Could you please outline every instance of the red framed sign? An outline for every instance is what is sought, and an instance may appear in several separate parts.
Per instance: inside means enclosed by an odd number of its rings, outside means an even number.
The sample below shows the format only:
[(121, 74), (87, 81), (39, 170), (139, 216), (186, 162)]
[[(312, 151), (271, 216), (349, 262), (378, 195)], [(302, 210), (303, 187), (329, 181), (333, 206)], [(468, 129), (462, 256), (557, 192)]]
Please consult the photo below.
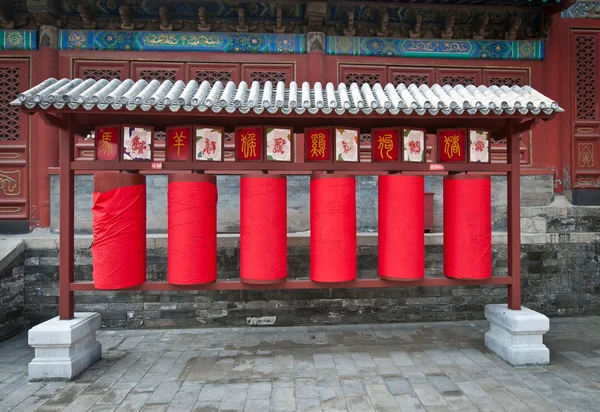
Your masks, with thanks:
[(332, 146), (332, 127), (319, 127), (317, 128), (305, 128), (304, 139), (305, 137), (305, 162), (331, 162), (333, 153)]
[(293, 152), (294, 154), (294, 136), (292, 128), (276, 126), (264, 126), (265, 136), (265, 160), (269, 161), (292, 162), (294, 159)]
[(468, 136), (469, 158), (469, 163), (490, 163), (491, 161), (490, 147), (491, 141), (491, 134), (489, 130), (473, 129), (468, 129)]
[(150, 126), (128, 125), (122, 125), (122, 160), (129, 161), (152, 161), (154, 153), (154, 128)]
[(165, 157), (167, 161), (191, 161), (192, 157), (192, 149), (194, 140), (193, 135), (194, 129), (192, 125), (188, 126), (170, 127), (166, 128), (166, 150)]
[(359, 129), (352, 128), (334, 127), (335, 135), (335, 153), (334, 162), (359, 162), (360, 158), (360, 146), (359, 148), (360, 133)]
[(248, 126), (246, 127), (235, 127), (236, 160), (241, 161), (262, 161), (263, 155), (263, 126)]
[(375, 128), (371, 130), (371, 159), (373, 162), (377, 162), (400, 161), (400, 128)]
[(194, 129), (195, 144), (193, 150), (195, 161), (223, 161), (224, 155), (224, 129), (220, 127), (202, 126), (196, 126)]
[(466, 137), (466, 129), (457, 128), (455, 129), (439, 129), (437, 133), (438, 162), (459, 163), (466, 163), (467, 158)]
[(107, 126), (95, 127), (95, 152), (96, 160), (103, 161), (118, 161), (119, 159), (120, 138), (121, 132), (121, 125), (111, 125)]
[(418, 162), (422, 163), (426, 161), (426, 130), (417, 128), (402, 128), (402, 140), (403, 162)]

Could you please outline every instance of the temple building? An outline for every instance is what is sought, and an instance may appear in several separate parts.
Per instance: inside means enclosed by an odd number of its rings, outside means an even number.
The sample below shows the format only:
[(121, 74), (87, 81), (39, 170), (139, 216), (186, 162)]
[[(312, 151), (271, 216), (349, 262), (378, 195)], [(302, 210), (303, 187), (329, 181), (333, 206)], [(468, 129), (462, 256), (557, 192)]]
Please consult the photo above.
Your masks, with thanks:
[[(548, 316), (600, 315), (600, 234), (600, 2), (581, 0), (421, 0), (320, 2), (309, 0), (253, 1), (171, 0), (8, 0), (0, 3), (0, 234), (27, 234), (15, 264), (24, 269), (1, 285), (0, 294), (16, 297), (0, 308), (0, 337), (55, 317), (72, 321), (74, 311), (98, 312), (105, 327), (200, 327), (208, 325), (290, 325), (482, 319), (485, 305), (506, 304), (517, 313), (522, 305)], [(94, 180), (104, 167), (115, 173), (126, 169), (126, 160), (135, 173), (121, 178), (144, 183), (145, 232), (139, 244), (146, 247), (139, 282), (106, 289), (91, 282), (94, 227), (91, 206), (112, 182)], [(173, 238), (168, 217), (170, 176), (184, 170), (191, 176), (199, 159), (220, 163), (200, 178), (217, 188), (205, 196), (219, 200), (214, 215), (218, 236), (215, 283), (193, 289), (167, 283), (168, 241)], [(307, 280), (313, 257), (311, 231), (313, 182), (313, 172), (347, 172), (360, 171), (356, 179), (356, 220), (344, 226), (356, 263), (355, 279), (339, 277), (342, 287), (330, 289)], [(420, 279), (400, 288), (379, 278), (377, 240), (383, 214), (394, 225), (405, 204), (382, 211), (378, 174), (411, 172), (426, 175), (415, 216), (423, 212), (425, 242), (407, 241), (419, 254)], [(268, 260), (240, 260), (240, 249), (267, 242), (240, 242), (238, 234), (250, 226), (244, 215), (244, 190), (255, 183), (238, 175), (250, 171), (263, 178), (281, 170), (267, 162), (283, 160), (287, 185), (276, 182), (280, 220), (271, 219), (257, 206), (249, 215), (261, 217), (264, 228), (281, 223), (274, 235), (287, 241), (287, 247), (255, 250), (287, 262), (289, 283), (262, 289), (240, 283), (240, 267), (253, 267)], [(491, 196), (481, 213), (463, 213), (465, 226), (485, 215), (487, 247), (484, 251), (488, 273), (478, 283), (444, 278), (446, 209), (458, 213), (478, 200), (466, 190), (466, 197), (447, 198), (444, 187), (461, 187), (460, 172), (484, 174), (483, 191)], [(319, 153), (330, 156), (331, 167), (311, 165), (311, 128), (321, 128), (319, 136), (345, 146), (342, 154), (323, 143)], [(338, 197), (353, 198), (353, 180), (320, 192), (325, 204), (336, 203)], [(277, 129), (278, 137), (296, 143), (292, 149), (274, 148), (253, 138)], [(182, 130), (192, 131), (207, 144), (180, 155)], [(147, 137), (148, 156), (136, 163), (131, 151)], [(395, 165), (387, 169), (376, 162), (396, 148)], [(396, 138), (384, 141), (375, 135), (380, 128), (395, 128)], [(399, 141), (408, 142), (412, 132), (422, 133), (405, 154)], [(442, 139), (447, 128), (462, 128), (462, 144), (456, 134)], [(457, 273), (473, 259), (454, 260)], [(222, 137), (222, 146), (210, 140), (213, 132)], [(329, 255), (322, 253), (320, 265), (327, 268)], [(454, 252), (470, 240), (458, 239)], [(121, 151), (108, 154), (110, 143)], [(391, 258), (387, 266), (403, 266)], [(463, 158), (453, 164), (456, 152)]]

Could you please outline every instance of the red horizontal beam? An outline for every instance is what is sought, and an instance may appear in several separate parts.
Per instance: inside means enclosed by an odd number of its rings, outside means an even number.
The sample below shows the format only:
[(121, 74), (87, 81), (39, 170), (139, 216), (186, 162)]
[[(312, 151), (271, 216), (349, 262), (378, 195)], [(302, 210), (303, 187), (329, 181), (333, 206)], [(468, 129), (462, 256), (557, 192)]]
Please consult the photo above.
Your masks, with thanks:
[[(360, 279), (352, 282), (332, 283), (320, 283), (309, 280), (289, 280), (285, 282), (270, 284), (252, 284), (244, 283), (238, 280), (223, 280), (208, 284), (194, 285), (175, 285), (165, 282), (146, 282), (138, 286), (118, 290), (125, 291), (166, 291), (189, 290), (283, 290), (316, 289), (352, 289), (375, 288), (393, 288), (419, 286), (468, 286), (491, 285), (512, 285), (512, 278), (507, 276), (495, 276), (488, 279), (474, 280), (453, 279), (438, 277), (407, 281), (393, 281), (377, 279)], [(75, 282), (70, 284), (70, 291), (80, 292), (85, 291), (103, 291), (94, 286), (93, 282)]]
[[(375, 162), (355, 163), (346, 162), (332, 163), (323, 163), (317, 162), (311, 163), (259, 162), (176, 162), (160, 162), (163, 170), (203, 170), (207, 173), (216, 174), (221, 171), (260, 171), (283, 172), (289, 171), (310, 173), (314, 171), (342, 171), (350, 173), (398, 171), (425, 172), (440, 171), (439, 169), (432, 169), (430, 163)], [(71, 170), (152, 170), (152, 162), (125, 161), (121, 162), (115, 161), (72, 161)], [(507, 164), (459, 163), (444, 163), (442, 171), (505, 173), (511, 170), (511, 166)]]

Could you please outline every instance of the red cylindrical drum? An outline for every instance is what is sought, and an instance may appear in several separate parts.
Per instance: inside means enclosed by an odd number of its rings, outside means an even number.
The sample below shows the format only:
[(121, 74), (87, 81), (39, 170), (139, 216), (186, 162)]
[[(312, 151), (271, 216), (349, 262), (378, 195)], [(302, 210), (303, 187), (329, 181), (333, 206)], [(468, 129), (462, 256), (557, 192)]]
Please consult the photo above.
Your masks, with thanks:
[(97, 173), (94, 177), (94, 187), (92, 211), (93, 215), (93, 236), (92, 253), (93, 279), (95, 287), (99, 289), (121, 289), (139, 285), (146, 281), (146, 187), (145, 176), (137, 174), (119, 173)]
[(310, 251), (311, 255), (310, 274), (311, 280), (317, 282), (344, 282), (356, 280), (357, 255), (356, 224), (356, 182), (354, 176), (319, 173), (315, 173), (311, 176), (310, 191)]
[(424, 278), (424, 180), (423, 176), (383, 175), (378, 178), (378, 251), (379, 275), (382, 279), (391, 280), (411, 280)]
[(249, 175), (241, 177), (240, 192), (240, 276), (242, 282), (260, 284), (275, 283), (285, 281), (287, 276), (287, 190), (286, 177), (282, 175)]
[(214, 282), (217, 277), (217, 198), (216, 177), (202, 174), (170, 174), (168, 186), (168, 283), (181, 285), (190, 284), (200, 284)]
[(444, 180), (444, 213), (444, 272), (447, 277), (461, 279), (484, 279), (492, 276), (492, 235), (491, 212), (491, 181), (488, 176), (468, 174), (446, 176)]

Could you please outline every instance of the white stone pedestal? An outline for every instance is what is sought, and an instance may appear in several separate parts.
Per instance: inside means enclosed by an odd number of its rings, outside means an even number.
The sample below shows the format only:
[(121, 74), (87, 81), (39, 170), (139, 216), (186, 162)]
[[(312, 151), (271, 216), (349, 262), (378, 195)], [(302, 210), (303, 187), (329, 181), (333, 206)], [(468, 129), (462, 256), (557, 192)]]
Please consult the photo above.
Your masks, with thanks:
[(71, 380), (101, 358), (101, 344), (96, 341), (96, 331), (101, 327), (101, 316), (97, 313), (76, 313), (73, 320), (61, 320), (57, 317), (36, 326), (29, 331), (28, 338), (29, 345), (35, 349), (35, 357), (29, 365), (29, 379), (33, 381), (38, 380)]
[(506, 304), (494, 304), (485, 306), (485, 317), (490, 321), (490, 330), (485, 335), (485, 346), (498, 355), (513, 366), (538, 365), (548, 364), (550, 360), (549, 350), (543, 343), (543, 336), (549, 329), (549, 319), (544, 315), (524, 307), (520, 310), (510, 310)]

